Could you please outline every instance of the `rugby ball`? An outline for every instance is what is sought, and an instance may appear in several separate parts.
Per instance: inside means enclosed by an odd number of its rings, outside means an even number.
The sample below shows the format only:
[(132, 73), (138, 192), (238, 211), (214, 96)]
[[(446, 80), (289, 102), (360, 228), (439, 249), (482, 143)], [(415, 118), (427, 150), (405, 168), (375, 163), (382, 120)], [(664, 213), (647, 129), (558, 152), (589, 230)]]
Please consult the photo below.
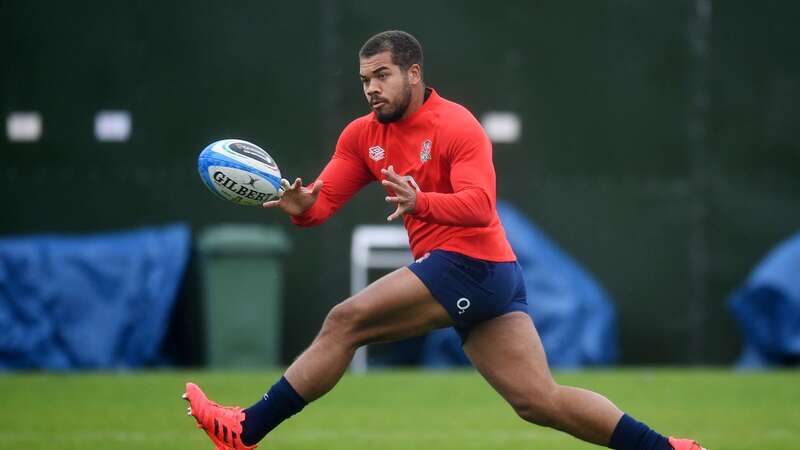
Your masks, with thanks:
[(237, 204), (249, 206), (257, 206), (269, 200), (277, 199), (281, 190), (280, 184), (281, 173), (274, 159), (264, 150), (255, 144), (239, 139), (224, 139), (209, 144), (200, 154), (198, 160), (198, 171), (203, 182), (213, 193), (224, 199)]

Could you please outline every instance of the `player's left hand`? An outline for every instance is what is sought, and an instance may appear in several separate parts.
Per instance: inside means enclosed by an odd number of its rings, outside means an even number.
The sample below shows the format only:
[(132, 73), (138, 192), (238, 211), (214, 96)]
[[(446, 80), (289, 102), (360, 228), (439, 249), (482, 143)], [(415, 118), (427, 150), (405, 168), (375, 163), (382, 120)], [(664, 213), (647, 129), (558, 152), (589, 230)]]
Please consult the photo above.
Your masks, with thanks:
[(385, 197), (386, 202), (396, 204), (397, 208), (392, 214), (387, 217), (387, 221), (391, 221), (398, 218), (407, 213), (413, 212), (416, 205), (416, 190), (401, 176), (396, 173), (391, 165), (387, 168), (380, 171), (386, 178), (381, 182), (383, 186), (390, 188), (394, 195)]

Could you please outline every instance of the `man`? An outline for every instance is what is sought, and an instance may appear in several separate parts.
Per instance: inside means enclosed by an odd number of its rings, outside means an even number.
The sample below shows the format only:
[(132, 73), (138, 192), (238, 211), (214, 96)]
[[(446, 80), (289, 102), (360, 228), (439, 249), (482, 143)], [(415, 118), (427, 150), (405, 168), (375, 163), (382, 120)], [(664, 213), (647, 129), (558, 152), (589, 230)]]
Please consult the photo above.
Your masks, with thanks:
[(187, 382), (185, 397), (190, 403), (189, 411), (219, 449), (250, 449), (280, 423), (332, 389), (344, 373), (359, 345), (416, 336), (441, 327), (454, 326), (461, 336), (465, 352), (482, 376), (508, 401), (520, 417), (533, 423), (554, 428), (593, 443), (623, 450), (701, 450), (693, 440), (668, 439), (626, 415), (607, 399), (590, 391), (556, 384), (550, 373), (540, 339), (526, 311), (526, 296), (521, 272), (495, 210), (495, 179), (490, 142), (477, 121), (464, 107), (441, 98), (437, 92), (423, 83), (421, 47), (414, 37), (402, 31), (387, 31), (371, 37), (359, 51), (360, 77), (371, 112), (348, 124), (339, 138), (334, 155), (317, 180), (308, 187), (282, 180), (284, 192), (281, 199), (265, 203), (264, 207), (281, 209), (298, 226), (320, 225), (360, 189), (372, 181), (380, 181), (387, 190), (386, 201), (396, 207), (387, 220), (403, 220), (416, 261), (381, 278), (357, 294), (332, 308), (311, 346), (297, 358), (264, 397), (246, 410), (222, 407), (208, 400), (198, 386)]

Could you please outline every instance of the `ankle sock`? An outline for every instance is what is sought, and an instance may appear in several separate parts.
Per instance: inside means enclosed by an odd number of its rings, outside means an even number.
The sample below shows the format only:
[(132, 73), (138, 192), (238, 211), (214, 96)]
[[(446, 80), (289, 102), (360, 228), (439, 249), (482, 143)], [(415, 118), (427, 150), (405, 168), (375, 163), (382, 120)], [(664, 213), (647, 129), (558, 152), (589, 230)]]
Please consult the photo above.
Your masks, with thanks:
[(282, 422), (302, 410), (308, 403), (294, 390), (285, 377), (281, 377), (260, 400), (245, 410), (245, 419), (242, 423), (241, 442), (249, 446), (257, 443)]
[(624, 414), (618, 423), (611, 437), (608, 447), (615, 450), (673, 450), (666, 437), (656, 432), (643, 423), (639, 422), (628, 415)]

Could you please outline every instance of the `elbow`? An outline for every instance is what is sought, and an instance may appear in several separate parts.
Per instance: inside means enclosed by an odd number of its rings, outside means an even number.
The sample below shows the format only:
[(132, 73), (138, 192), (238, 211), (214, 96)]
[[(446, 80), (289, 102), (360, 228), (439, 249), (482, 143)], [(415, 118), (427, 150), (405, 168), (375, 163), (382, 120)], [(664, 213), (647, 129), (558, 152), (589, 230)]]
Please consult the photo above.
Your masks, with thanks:
[(487, 193), (482, 191), (481, 202), (472, 210), (475, 211), (474, 221), (469, 225), (473, 227), (487, 227), (491, 225), (495, 216), (494, 209), (494, 205), (491, 199)]
[(487, 213), (482, 213), (474, 217), (474, 222), (473, 220), (468, 226), (475, 227), (486, 227), (490, 226), (493, 220), (494, 216), (490, 211), (485, 212)]
[(488, 214), (486, 215), (481, 217), (479, 222), (478, 227), (486, 227), (490, 226), (493, 220), (493, 216), (492, 214)]

